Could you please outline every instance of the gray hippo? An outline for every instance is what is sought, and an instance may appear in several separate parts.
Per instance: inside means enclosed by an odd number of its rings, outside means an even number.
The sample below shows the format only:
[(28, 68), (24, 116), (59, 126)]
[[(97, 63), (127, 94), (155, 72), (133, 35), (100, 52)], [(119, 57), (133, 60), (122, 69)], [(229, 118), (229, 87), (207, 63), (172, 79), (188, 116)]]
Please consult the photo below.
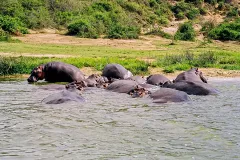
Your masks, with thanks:
[(101, 76), (96, 74), (94, 74), (90, 75), (87, 79), (83, 80), (86, 82), (86, 86), (89, 87), (96, 87), (98, 83), (101, 79)]
[(138, 84), (137, 82), (130, 80), (117, 80), (119, 81), (115, 81), (108, 85), (106, 89), (114, 92), (123, 93), (128, 93), (134, 89)]
[(132, 76), (133, 76), (131, 72), (124, 68), (122, 65), (118, 64), (107, 64), (104, 68), (102, 72), (102, 76), (104, 76), (108, 78), (109, 79), (113, 78), (118, 79), (126, 79)]
[(168, 88), (160, 88), (160, 89), (150, 94), (150, 96), (153, 100), (154, 103), (159, 103), (176, 102), (182, 102), (189, 101), (192, 99), (184, 92)]
[(120, 93), (125, 93), (130, 94), (133, 98), (138, 97), (142, 97), (147, 93), (149, 92), (139, 85), (138, 84), (136, 81), (128, 80), (117, 80), (119, 81), (115, 81), (110, 84), (106, 87), (107, 90)]
[(51, 104), (58, 104), (65, 103), (73, 101), (81, 103), (85, 102), (85, 100), (80, 94), (79, 90), (78, 90), (73, 86), (71, 87), (70, 87), (58, 93), (51, 95), (47, 97), (42, 100), (42, 103)]
[(164, 84), (163, 87), (170, 88), (186, 92), (187, 94), (194, 95), (214, 95), (219, 94), (219, 91), (214, 88), (210, 85), (209, 84), (197, 81), (181, 81), (170, 84)]
[(49, 63), (41, 65), (33, 69), (30, 76), (27, 80), (29, 81), (27, 82), (38, 82), (36, 81), (41, 80), (45, 79), (45, 81), (54, 82), (66, 82), (81, 81), (85, 79), (84, 76), (84, 74), (76, 67), (72, 65), (61, 62), (49, 62)]
[(145, 84), (146, 82), (146, 81), (143, 76), (141, 76), (135, 75), (137, 76), (132, 76), (128, 78), (127, 79), (127, 80), (131, 80), (135, 81), (139, 84)]
[(75, 81), (70, 83), (66, 85), (66, 88), (69, 88), (69, 86), (75, 86), (75, 88), (79, 90), (83, 90), (86, 87), (92, 87), (105, 88), (109, 83), (107, 78), (96, 74), (93, 74), (91, 75), (87, 78), (81, 81)]
[(197, 69), (199, 68), (193, 68), (189, 70), (179, 74), (173, 82), (186, 81), (192, 82), (194, 81), (207, 83), (207, 82), (206, 78), (202, 75), (202, 72)]
[(160, 74), (155, 74), (153, 75), (149, 75), (151, 76), (147, 77), (147, 83), (150, 84), (154, 85), (161, 86), (165, 83), (172, 83), (169, 79), (164, 76)]

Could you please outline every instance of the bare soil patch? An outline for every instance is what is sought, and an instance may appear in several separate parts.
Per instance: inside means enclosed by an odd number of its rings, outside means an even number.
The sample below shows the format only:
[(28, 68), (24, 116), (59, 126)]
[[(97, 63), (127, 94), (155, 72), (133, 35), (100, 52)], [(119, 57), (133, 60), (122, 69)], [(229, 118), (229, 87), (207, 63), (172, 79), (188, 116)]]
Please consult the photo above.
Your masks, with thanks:
[(44, 44), (59, 44), (74, 45), (93, 46), (105, 46), (117, 48), (124, 48), (142, 50), (153, 50), (157, 49), (155, 45), (154, 46), (153, 41), (157, 39), (156, 37), (143, 38), (131, 40), (113, 39), (108, 39), (100, 38), (96, 39), (80, 38), (74, 36), (70, 36), (58, 34), (50, 33), (42, 33), (38, 34), (28, 34), (24, 36), (20, 37), (15, 37), (25, 43)]

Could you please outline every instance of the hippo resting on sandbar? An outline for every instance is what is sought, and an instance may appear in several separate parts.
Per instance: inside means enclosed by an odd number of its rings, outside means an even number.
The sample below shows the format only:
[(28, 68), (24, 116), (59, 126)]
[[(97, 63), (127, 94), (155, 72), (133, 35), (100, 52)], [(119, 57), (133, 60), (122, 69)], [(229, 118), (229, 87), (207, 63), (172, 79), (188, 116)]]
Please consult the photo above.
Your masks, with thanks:
[(102, 72), (102, 76), (104, 76), (108, 78), (109, 80), (113, 78), (114, 79), (126, 79), (132, 76), (133, 76), (131, 72), (124, 68), (122, 65), (118, 64), (107, 64), (104, 68)]
[(54, 82), (66, 82), (81, 81), (85, 79), (84, 76), (84, 74), (76, 67), (72, 65), (63, 63), (64, 62), (49, 62), (49, 63), (41, 65), (33, 69), (30, 76), (27, 80), (29, 81), (27, 82), (38, 82), (36, 81), (45, 79), (45, 81)]
[(182, 81), (197, 82), (195, 81), (199, 82), (202, 82), (207, 83), (207, 81), (205, 77), (203, 76), (202, 72), (197, 69), (199, 68), (193, 68), (191, 69), (180, 74), (179, 74), (173, 82), (175, 83), (176, 82)]
[(155, 92), (151, 93), (150, 96), (153, 100), (154, 103), (162, 103), (175, 102), (179, 102), (190, 101), (191, 100), (189, 96), (184, 92), (168, 88), (161, 88)]

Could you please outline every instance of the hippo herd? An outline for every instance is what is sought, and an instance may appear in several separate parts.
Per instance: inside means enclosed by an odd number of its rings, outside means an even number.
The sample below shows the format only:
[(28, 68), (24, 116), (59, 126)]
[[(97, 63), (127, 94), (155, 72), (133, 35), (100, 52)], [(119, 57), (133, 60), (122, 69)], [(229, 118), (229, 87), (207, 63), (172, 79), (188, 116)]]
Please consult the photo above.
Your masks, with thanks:
[(59, 93), (52, 95), (43, 99), (43, 102), (49, 104), (57, 104), (66, 102), (70, 101), (83, 102), (85, 101), (81, 94), (85, 88), (90, 87), (94, 87), (103, 88), (109, 91), (121, 93), (126, 93), (132, 96), (133, 98), (147, 96), (152, 99), (154, 103), (180, 102), (189, 101), (192, 99), (187, 95), (215, 95), (219, 93), (217, 89), (208, 84), (201, 71), (198, 70), (198, 68), (193, 68), (180, 74), (172, 81), (171, 81), (163, 75), (159, 74), (150, 75), (146, 78), (136, 75), (134, 76), (129, 70), (125, 69), (122, 65), (118, 64), (107, 64), (104, 68), (101, 75), (93, 74), (87, 77), (76, 67), (72, 65), (61, 62), (49, 62), (49, 63), (41, 65), (33, 69), (29, 78), (27, 79), (29, 83), (44, 79), (49, 82), (69, 82), (65, 87), (65, 89)]

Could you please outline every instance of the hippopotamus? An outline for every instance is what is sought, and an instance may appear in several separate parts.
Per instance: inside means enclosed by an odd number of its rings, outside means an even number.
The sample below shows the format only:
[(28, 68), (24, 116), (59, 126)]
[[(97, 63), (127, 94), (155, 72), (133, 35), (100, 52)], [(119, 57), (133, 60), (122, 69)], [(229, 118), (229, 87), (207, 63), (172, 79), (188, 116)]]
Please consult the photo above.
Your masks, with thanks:
[(132, 76), (128, 78), (127, 79), (127, 80), (131, 80), (135, 81), (139, 84), (145, 84), (146, 83), (146, 79), (145, 81), (144, 77), (136, 75), (137, 76)]
[(102, 72), (102, 76), (104, 76), (108, 78), (109, 79), (113, 78), (118, 79), (126, 79), (132, 76), (133, 76), (131, 72), (124, 68), (122, 65), (118, 64), (107, 64), (104, 68)]
[(169, 79), (164, 76), (160, 74), (155, 74), (153, 75), (149, 75), (151, 76), (147, 77), (147, 83), (150, 84), (154, 85), (161, 86), (165, 83), (172, 83)]
[(207, 81), (205, 77), (203, 76), (202, 72), (197, 69), (199, 68), (193, 68), (189, 70), (179, 74), (173, 82), (185, 81), (194, 82), (192, 81), (197, 82), (195, 81), (199, 82), (202, 82), (207, 83)]
[(136, 81), (128, 80), (117, 80), (119, 81), (115, 81), (110, 84), (106, 87), (106, 89), (111, 91), (121, 93), (125, 93), (130, 94), (133, 98), (137, 97), (141, 97), (145, 95), (145, 94), (149, 92), (139, 85), (138, 84)]
[(150, 96), (153, 100), (154, 103), (159, 103), (176, 102), (182, 102), (189, 101), (192, 99), (184, 92), (168, 88), (160, 88), (160, 89), (150, 94)]
[(45, 79), (45, 81), (54, 82), (66, 82), (81, 81), (85, 79), (84, 76), (84, 74), (76, 67), (72, 65), (61, 62), (49, 62), (49, 63), (41, 65), (33, 69), (30, 76), (27, 80), (29, 81), (27, 82), (38, 82), (36, 81), (41, 80)]
[(108, 85), (106, 89), (114, 92), (123, 93), (128, 93), (134, 89), (138, 84), (137, 82), (130, 80), (117, 80), (119, 81), (115, 81)]
[(101, 78), (101, 76), (96, 74), (94, 74), (90, 75), (87, 79), (83, 80), (86, 82), (86, 86), (89, 87), (96, 87), (100, 78)]
[(81, 103), (85, 102), (85, 99), (81, 96), (79, 91), (73, 86), (70, 87), (60, 92), (49, 96), (43, 99), (42, 102), (48, 104), (59, 104), (73, 101)]
[(84, 82), (86, 82), (87, 87), (97, 87), (99, 88), (104, 86), (108, 84), (109, 82), (108, 78), (106, 77), (95, 74), (90, 75), (86, 80), (85, 78)]
[(170, 88), (186, 92), (187, 94), (194, 95), (214, 95), (219, 94), (219, 91), (214, 88), (210, 85), (209, 84), (198, 81), (181, 81), (170, 84), (164, 84), (163, 87)]

